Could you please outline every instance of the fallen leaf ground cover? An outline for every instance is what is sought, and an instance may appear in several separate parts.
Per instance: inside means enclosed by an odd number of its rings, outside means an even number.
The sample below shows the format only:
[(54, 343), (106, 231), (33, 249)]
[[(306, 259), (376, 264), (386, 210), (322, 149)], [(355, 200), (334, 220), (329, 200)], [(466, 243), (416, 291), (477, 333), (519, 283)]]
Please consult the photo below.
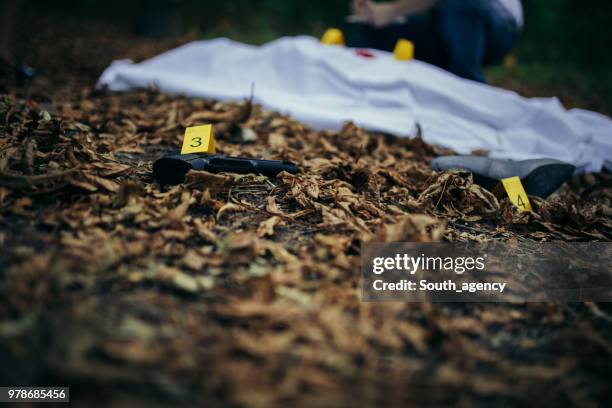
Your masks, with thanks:
[[(113, 58), (151, 56), (178, 43), (145, 40), (105, 26), (77, 24), (59, 27), (35, 20), (38, 30), (20, 37), (32, 65), (41, 67), (42, 76), (27, 88), (14, 86), (9, 74), (2, 77), (0, 105), (0, 379), (3, 384), (71, 385), (73, 400), (85, 404), (153, 405), (166, 403), (258, 406), (283, 405), (311, 406), (446, 405), (602, 405), (610, 395), (612, 317), (607, 304), (439, 304), (361, 303), (359, 296), (360, 244), (369, 241), (524, 241), (528, 240), (607, 241), (612, 239), (609, 178), (604, 174), (579, 177), (547, 200), (532, 198), (534, 213), (522, 213), (474, 183), (469, 172), (436, 173), (429, 169), (430, 159), (450, 152), (424, 143), (417, 133), (412, 140), (368, 132), (348, 122), (340, 132), (317, 132), (290, 118), (245, 101), (222, 102), (162, 94), (152, 89), (117, 94), (92, 89), (97, 76)], [(289, 160), (298, 164), (300, 172), (271, 179), (261, 176), (191, 172), (181, 186), (162, 187), (152, 178), (151, 167), (155, 158), (178, 150), (185, 127), (214, 122), (218, 149), (223, 154)]]

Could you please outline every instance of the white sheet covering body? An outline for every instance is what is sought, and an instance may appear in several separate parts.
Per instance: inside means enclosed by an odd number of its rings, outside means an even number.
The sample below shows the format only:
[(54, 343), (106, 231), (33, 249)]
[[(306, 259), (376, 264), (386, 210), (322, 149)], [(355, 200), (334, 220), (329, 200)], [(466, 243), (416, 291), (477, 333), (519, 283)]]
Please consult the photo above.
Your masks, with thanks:
[(268, 108), (288, 114), (317, 129), (337, 129), (350, 120), (368, 129), (404, 136), (414, 135), (416, 121), (422, 126), (424, 139), (428, 142), (451, 148), (463, 155), (482, 148), (491, 151), (491, 156), (515, 159), (550, 157), (573, 163), (582, 171), (600, 171), (602, 166), (612, 166), (612, 119), (596, 113), (577, 109), (567, 111), (556, 98), (524, 98), (513, 92), (463, 79), (431, 65), (419, 61), (397, 62), (390, 53), (373, 51), (375, 58), (365, 58), (349, 48), (321, 45), (316, 38), (302, 36), (281, 38), (261, 46), (251, 46), (225, 39), (192, 42), (138, 64), (127, 61), (115, 61), (101, 76), (97, 86), (107, 86), (110, 90), (121, 91), (154, 85), (162, 91), (224, 100), (245, 98), (250, 95), (251, 84), (255, 82), (255, 100)]

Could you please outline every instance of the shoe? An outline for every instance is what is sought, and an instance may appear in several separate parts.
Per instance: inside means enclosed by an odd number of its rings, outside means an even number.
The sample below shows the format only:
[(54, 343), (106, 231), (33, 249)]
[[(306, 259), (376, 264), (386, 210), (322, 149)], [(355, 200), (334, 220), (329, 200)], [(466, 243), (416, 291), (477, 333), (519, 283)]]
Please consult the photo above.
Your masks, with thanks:
[(433, 160), (431, 164), (432, 169), (439, 171), (454, 169), (466, 170), (474, 174), (474, 182), (492, 191), (501, 179), (517, 176), (519, 177), (527, 194), (540, 197), (545, 199), (556, 190), (568, 179), (572, 176), (576, 168), (568, 163), (553, 159), (533, 159), (521, 161), (514, 161), (506, 159), (499, 159), (477, 156), (442, 156)]

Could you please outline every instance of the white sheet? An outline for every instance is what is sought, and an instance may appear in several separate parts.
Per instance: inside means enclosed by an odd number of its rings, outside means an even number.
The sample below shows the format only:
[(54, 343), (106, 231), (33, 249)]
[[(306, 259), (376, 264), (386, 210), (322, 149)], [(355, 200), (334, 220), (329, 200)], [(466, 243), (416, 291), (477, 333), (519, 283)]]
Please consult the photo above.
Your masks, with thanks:
[(574, 164), (582, 171), (600, 171), (604, 165), (612, 167), (612, 119), (596, 113), (577, 109), (567, 111), (556, 98), (524, 98), (513, 92), (463, 79), (421, 61), (396, 62), (390, 53), (375, 51), (375, 59), (358, 56), (354, 49), (321, 45), (316, 38), (303, 36), (282, 38), (259, 47), (242, 44), (226, 39), (192, 42), (138, 64), (118, 60), (105, 70), (97, 86), (107, 86), (110, 90), (121, 91), (154, 85), (164, 92), (220, 99), (241, 99), (249, 96), (252, 82), (256, 84), (255, 100), (268, 108), (288, 114), (318, 129), (337, 129), (346, 121), (351, 120), (365, 128), (405, 136), (414, 135), (416, 121), (422, 126), (424, 139), (428, 142), (451, 148), (464, 155), (479, 147), (489, 150), (492, 156), (516, 159), (547, 157), (560, 159)]

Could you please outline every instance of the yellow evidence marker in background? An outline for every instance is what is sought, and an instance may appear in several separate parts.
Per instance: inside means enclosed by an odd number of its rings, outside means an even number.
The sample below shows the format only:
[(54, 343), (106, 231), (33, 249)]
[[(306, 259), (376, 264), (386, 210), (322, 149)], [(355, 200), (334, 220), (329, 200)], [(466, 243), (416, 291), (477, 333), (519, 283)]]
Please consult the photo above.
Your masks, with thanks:
[(397, 42), (393, 52), (395, 60), (405, 61), (409, 61), (414, 59), (414, 45), (411, 41), (404, 39), (400, 38)]
[(325, 45), (339, 45), (344, 46), (345, 42), (343, 34), (341, 30), (336, 28), (330, 28), (326, 30), (321, 39), (321, 43)]
[(494, 195), (499, 198), (505, 190), (511, 202), (522, 212), (530, 212), (532, 209), (530, 202), (521, 182), (519, 176), (502, 179), (493, 191)]
[(181, 154), (196, 153), (206, 153), (215, 154), (216, 150), (212, 124), (206, 124), (208, 125), (195, 126), (186, 128), (181, 150)]

